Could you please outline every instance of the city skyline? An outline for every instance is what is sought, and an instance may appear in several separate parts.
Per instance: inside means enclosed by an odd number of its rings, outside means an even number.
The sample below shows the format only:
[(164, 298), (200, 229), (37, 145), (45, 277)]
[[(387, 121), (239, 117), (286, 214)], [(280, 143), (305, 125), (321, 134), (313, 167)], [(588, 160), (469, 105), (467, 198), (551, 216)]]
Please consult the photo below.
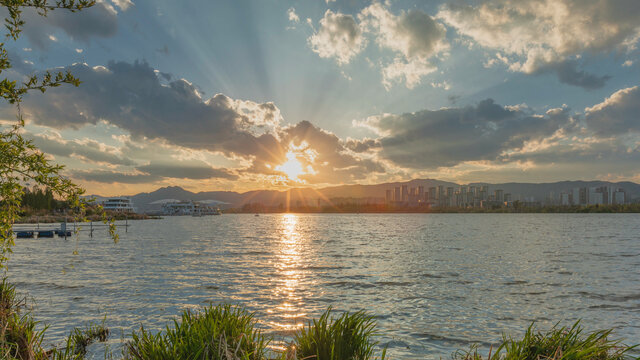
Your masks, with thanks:
[[(84, 82), (79, 88), (63, 87), (25, 97), (22, 107), (27, 123), (25, 133), (42, 150), (67, 167), (65, 173), (89, 192), (104, 195), (130, 194), (177, 185), (192, 191), (277, 189), (391, 182), (415, 178), (436, 178), (460, 184), (472, 182), (550, 182), (568, 180), (640, 181), (640, 97), (639, 78), (640, 3), (632, 1), (523, 1), (491, 0), (475, 3), (422, 2), (413, 0), (377, 1), (258, 2), (254, 1), (176, 3), (170, 1), (106, 0), (76, 14), (54, 11), (45, 19), (25, 9), (26, 26), (22, 38), (6, 47), (14, 67), (10, 76), (15, 79), (64, 66)], [(0, 120), (5, 127), (15, 121), (15, 108), (5, 103)]]

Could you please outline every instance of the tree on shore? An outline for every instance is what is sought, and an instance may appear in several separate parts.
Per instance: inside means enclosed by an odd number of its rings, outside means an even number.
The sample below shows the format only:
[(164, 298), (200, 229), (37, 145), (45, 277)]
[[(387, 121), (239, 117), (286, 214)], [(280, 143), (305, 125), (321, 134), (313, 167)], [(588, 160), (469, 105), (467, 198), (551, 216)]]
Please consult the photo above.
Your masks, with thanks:
[[(14, 242), (12, 227), (19, 214), (27, 184), (48, 189), (52, 195), (65, 200), (77, 211), (76, 217), (82, 216), (86, 203), (80, 196), (85, 192), (82, 188), (61, 174), (64, 167), (53, 162), (28, 139), (23, 136), (25, 123), (20, 105), (25, 94), (31, 91), (45, 92), (47, 89), (64, 85), (79, 86), (81, 82), (69, 72), (54, 72), (46, 71), (40, 74), (34, 74), (18, 80), (7, 78), (7, 71), (13, 67), (4, 43), (0, 43), (0, 97), (16, 107), (16, 122), (0, 130), (0, 269), (6, 268), (6, 264)], [(48, 12), (56, 10), (76, 12), (95, 5), (94, 0), (0, 0), (0, 5), (7, 10), (8, 16), (5, 20), (6, 38), (13, 41), (18, 39), (25, 24), (22, 15), (24, 8), (34, 9), (40, 16), (47, 16)], [(110, 223), (110, 233), (117, 242), (114, 225)]]

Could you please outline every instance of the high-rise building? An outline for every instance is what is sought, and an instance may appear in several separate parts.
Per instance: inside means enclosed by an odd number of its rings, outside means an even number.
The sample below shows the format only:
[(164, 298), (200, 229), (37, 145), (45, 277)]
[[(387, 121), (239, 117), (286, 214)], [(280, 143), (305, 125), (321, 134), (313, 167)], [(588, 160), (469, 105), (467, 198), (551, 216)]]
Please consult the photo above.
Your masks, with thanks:
[(504, 202), (503, 191), (504, 190), (498, 189), (494, 191), (495, 200), (500, 203)]
[(580, 189), (578, 188), (573, 188), (571, 192), (571, 205), (580, 205)]
[(612, 200), (612, 204), (624, 204), (626, 200), (626, 194), (624, 190), (622, 189), (616, 189), (613, 193)]
[(386, 198), (386, 203), (391, 203), (393, 200), (393, 191), (389, 189), (387, 190), (386, 191), (386, 195), (385, 200)]
[(401, 200), (401, 188), (399, 187), (395, 187), (394, 192), (394, 201), (396, 202), (400, 202)]
[(408, 202), (408, 186), (406, 185), (401, 185), (402, 192), (401, 197), (402, 195), (401, 201), (404, 202)]
[(435, 201), (437, 197), (436, 192), (436, 187), (430, 187), (428, 190), (428, 199), (426, 200)]
[(597, 188), (589, 188), (588, 190), (588, 194), (587, 196), (589, 205), (599, 205), (604, 203), (603, 193)]

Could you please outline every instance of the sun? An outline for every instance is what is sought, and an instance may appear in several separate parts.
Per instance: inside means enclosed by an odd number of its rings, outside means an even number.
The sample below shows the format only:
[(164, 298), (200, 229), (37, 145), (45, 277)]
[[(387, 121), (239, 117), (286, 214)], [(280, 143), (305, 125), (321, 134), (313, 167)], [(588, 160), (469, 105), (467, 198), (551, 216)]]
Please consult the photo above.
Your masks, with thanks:
[(305, 173), (304, 168), (300, 162), (297, 158), (295, 153), (289, 151), (286, 155), (287, 161), (284, 163), (275, 167), (275, 170), (280, 171), (286, 174), (289, 179), (294, 180), (298, 180), (299, 176)]

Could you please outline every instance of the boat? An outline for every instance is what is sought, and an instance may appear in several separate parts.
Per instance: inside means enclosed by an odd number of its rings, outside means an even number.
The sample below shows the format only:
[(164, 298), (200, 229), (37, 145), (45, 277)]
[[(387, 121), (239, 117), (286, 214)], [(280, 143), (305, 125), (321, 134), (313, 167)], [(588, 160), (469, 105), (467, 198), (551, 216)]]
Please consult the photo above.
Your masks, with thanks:
[(34, 234), (34, 232), (32, 231), (19, 231), (17, 232), (16, 233), (16, 238), (33, 238)]
[(135, 206), (134, 208), (133, 203), (129, 197), (115, 197), (111, 198), (108, 198), (102, 202), (103, 210), (108, 211), (124, 213), (135, 213), (136, 211)]
[(52, 230), (39, 230), (38, 232), (37, 230), (38, 236), (38, 238), (50, 238), (54, 237), (54, 231)]

